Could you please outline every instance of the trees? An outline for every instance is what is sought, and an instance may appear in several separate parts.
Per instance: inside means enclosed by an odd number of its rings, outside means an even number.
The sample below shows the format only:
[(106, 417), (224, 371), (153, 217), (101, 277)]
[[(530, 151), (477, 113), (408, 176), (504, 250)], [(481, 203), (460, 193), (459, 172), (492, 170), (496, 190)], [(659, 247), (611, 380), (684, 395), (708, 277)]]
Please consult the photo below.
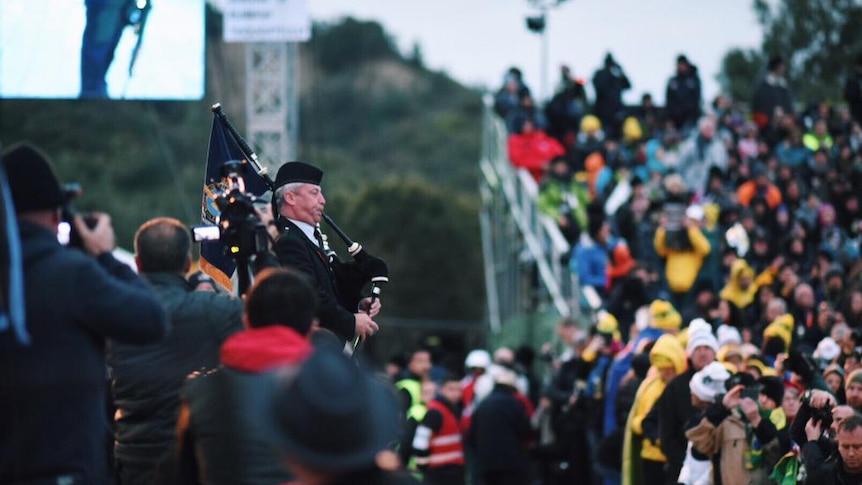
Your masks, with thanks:
[(788, 78), (798, 101), (811, 102), (818, 100), (842, 102), (841, 88), (844, 77), (862, 50), (862, 4), (857, 0), (754, 0), (753, 8), (764, 33), (760, 52), (734, 49), (724, 57), (720, 79), (723, 89), (739, 100), (748, 101), (755, 86), (763, 72), (770, 56), (780, 55), (788, 61)]

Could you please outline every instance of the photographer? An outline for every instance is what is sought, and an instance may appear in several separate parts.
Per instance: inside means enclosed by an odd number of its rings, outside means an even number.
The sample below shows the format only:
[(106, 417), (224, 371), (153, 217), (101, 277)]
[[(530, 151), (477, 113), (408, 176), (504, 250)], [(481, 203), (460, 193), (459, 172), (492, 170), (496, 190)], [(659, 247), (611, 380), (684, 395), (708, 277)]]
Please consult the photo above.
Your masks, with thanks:
[(837, 455), (838, 450), (834, 439), (838, 428), (842, 421), (855, 413), (851, 407), (845, 405), (841, 406), (837, 405), (835, 398), (828, 392), (816, 389), (807, 391), (803, 394), (799, 411), (791, 426), (791, 440), (801, 446), (801, 460), (805, 467), (809, 476), (817, 474), (827, 460), (834, 460)]
[(816, 470), (808, 470), (808, 478), (807, 483), (815, 483), (824, 485), (839, 484), (857, 484), (862, 483), (862, 454), (860, 450), (862, 446), (862, 416), (855, 414), (843, 420), (837, 429), (836, 438), (838, 453), (834, 455), (834, 459), (824, 463), (822, 467)]
[[(783, 398), (783, 382), (777, 377), (760, 378), (755, 385), (734, 385), (723, 398), (707, 408), (699, 424), (688, 430), (686, 435), (697, 452), (712, 458), (715, 484), (764, 483), (781, 456), (791, 450), (791, 444), (786, 428), (786, 420), (780, 405)], [(731, 378), (727, 384), (736, 384), (738, 380)]]
[(62, 247), (57, 239), (63, 204), (67, 201), (47, 157), (31, 146), (22, 143), (3, 153), (2, 162), (7, 174), (20, 230), (25, 282), (26, 321), (29, 343), (20, 343), (8, 333), (0, 336), (0, 430), (0, 483), (62, 483), (72, 485), (88, 483), (112, 483), (108, 452), (110, 440), (108, 423), (105, 339), (141, 344), (153, 343), (163, 338), (167, 329), (165, 312), (150, 288), (127, 266), (114, 258), (115, 236), (108, 214), (94, 214), (95, 225), (91, 228), (79, 215), (72, 221), (82, 241), (81, 250)]
[(112, 389), (116, 409), (116, 429), (115, 452), (117, 473), (120, 485), (153, 483), (158, 463), (174, 449), (176, 438), (176, 423), (180, 408), (180, 389), (187, 375), (199, 370), (216, 368), (219, 363), (219, 349), (225, 338), (242, 329), (241, 300), (211, 291), (197, 291), (185, 275), (192, 265), (192, 243), (188, 228), (177, 219), (158, 217), (143, 223), (135, 234), (135, 258), (140, 275), (145, 279), (167, 311), (171, 324), (171, 333), (162, 341), (144, 346), (110, 341), (107, 348), (108, 362), (111, 367)]
[(692, 303), (693, 295), (691, 291), (700, 274), (704, 261), (711, 251), (711, 245), (701, 229), (704, 218), (703, 208), (696, 204), (683, 209), (684, 205), (677, 202), (666, 202), (664, 214), (655, 235), (654, 246), (659, 257), (665, 261), (665, 279), (675, 307), (685, 314)]
[(625, 116), (625, 108), (622, 98), (623, 91), (628, 90), (631, 86), (630, 82), (626, 75), (611, 53), (607, 53), (602, 68), (596, 71), (592, 80), (596, 95), (593, 111), (600, 120), (609, 139), (618, 140), (620, 137), (622, 120)]

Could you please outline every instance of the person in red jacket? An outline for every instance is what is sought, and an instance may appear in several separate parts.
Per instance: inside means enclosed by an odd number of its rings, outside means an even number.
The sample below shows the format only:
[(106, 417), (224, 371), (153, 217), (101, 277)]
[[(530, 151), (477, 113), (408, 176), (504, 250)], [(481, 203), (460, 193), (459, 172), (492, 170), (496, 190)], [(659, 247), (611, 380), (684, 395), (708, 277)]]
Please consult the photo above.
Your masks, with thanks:
[(565, 149), (560, 142), (536, 127), (535, 122), (528, 118), (522, 122), (521, 129), (509, 135), (508, 142), (508, 151), (511, 163), (514, 167), (527, 169), (537, 182), (541, 181), (551, 160), (565, 154)]
[(413, 442), (413, 449), (416, 456), (416, 462), (426, 481), (432, 485), (463, 485), (465, 481), (465, 469), (464, 444), (462, 438), (462, 431), (458, 417), (460, 413), (461, 389), (460, 382), (454, 374), (448, 374), (444, 379), (437, 395), (428, 405), (428, 411), (416, 431)]

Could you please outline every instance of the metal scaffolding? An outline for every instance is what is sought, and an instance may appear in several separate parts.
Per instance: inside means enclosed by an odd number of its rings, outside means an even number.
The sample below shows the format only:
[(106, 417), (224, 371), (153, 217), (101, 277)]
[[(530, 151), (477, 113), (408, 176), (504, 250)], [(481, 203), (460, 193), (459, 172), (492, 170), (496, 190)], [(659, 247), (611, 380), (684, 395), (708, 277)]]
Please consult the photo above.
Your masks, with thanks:
[(579, 310), (576, 282), (564, 260), (571, 248), (554, 221), (538, 212), (536, 205), (538, 186), (530, 174), (524, 170), (515, 170), (509, 162), (506, 144), (507, 134), (503, 121), (493, 112), (493, 98), (489, 95), (484, 99), (483, 138), (479, 188), (482, 206), (480, 216), (490, 330), (496, 334), (510, 321), (549, 306), (560, 316), (576, 316)]
[(260, 163), (272, 173), (284, 162), (296, 159), (298, 138), (299, 118), (297, 87), (298, 76), (297, 63), (298, 49), (296, 43), (276, 43), (263, 42), (246, 44), (246, 113), (248, 138), (250, 142), (264, 158)]

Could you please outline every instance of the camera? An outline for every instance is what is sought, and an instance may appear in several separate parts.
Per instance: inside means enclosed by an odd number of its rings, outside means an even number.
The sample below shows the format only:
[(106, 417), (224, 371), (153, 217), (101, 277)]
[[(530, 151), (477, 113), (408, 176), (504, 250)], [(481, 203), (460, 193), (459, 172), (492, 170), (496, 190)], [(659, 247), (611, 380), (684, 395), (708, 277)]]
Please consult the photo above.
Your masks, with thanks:
[(665, 226), (665, 244), (667, 248), (677, 250), (686, 250), (692, 247), (686, 227), (684, 225), (685, 212), (687, 207), (684, 202), (668, 201), (663, 206), (664, 212), (667, 218), (667, 222)]
[(728, 391), (739, 385), (743, 385), (747, 387), (752, 386), (755, 382), (755, 378), (751, 374), (744, 372), (740, 372), (733, 375), (725, 382), (725, 390)]
[(218, 183), (212, 183), (207, 186), (208, 198), (214, 203), (214, 207), (206, 205), (205, 217), (216, 224), (191, 227), (192, 236), (195, 241), (221, 241), (225, 246), (227, 252), (232, 258), (245, 260), (268, 249), (268, 235), (265, 226), (258, 216), (254, 205), (268, 203), (251, 193), (246, 192), (244, 178), (240, 175), (245, 161), (230, 160), (222, 166), (222, 180)]
[(802, 395), (802, 401), (809, 405), (811, 420), (815, 423), (819, 423), (821, 427), (821, 430), (829, 428), (833, 421), (832, 411), (833, 407), (831, 404), (821, 408), (815, 408), (810, 405), (811, 392), (809, 391)]
[(826, 429), (830, 427), (833, 421), (832, 412), (832, 407), (825, 407), (823, 408), (811, 408), (811, 419), (816, 423), (820, 423), (821, 429)]
[(78, 183), (66, 183), (61, 187), (62, 191), (63, 203), (61, 210), (61, 222), (58, 228), (58, 241), (65, 246), (76, 248), (83, 248), (83, 241), (73, 222), (75, 216), (80, 214), (87, 226), (91, 229), (95, 227), (97, 223), (97, 219), (94, 215), (86, 213), (80, 213), (72, 207), (72, 201), (83, 193), (82, 186)]
[(740, 399), (747, 398), (751, 399), (756, 402), (758, 401), (759, 395), (762, 389), (760, 385), (749, 385), (743, 389), (740, 393)]

